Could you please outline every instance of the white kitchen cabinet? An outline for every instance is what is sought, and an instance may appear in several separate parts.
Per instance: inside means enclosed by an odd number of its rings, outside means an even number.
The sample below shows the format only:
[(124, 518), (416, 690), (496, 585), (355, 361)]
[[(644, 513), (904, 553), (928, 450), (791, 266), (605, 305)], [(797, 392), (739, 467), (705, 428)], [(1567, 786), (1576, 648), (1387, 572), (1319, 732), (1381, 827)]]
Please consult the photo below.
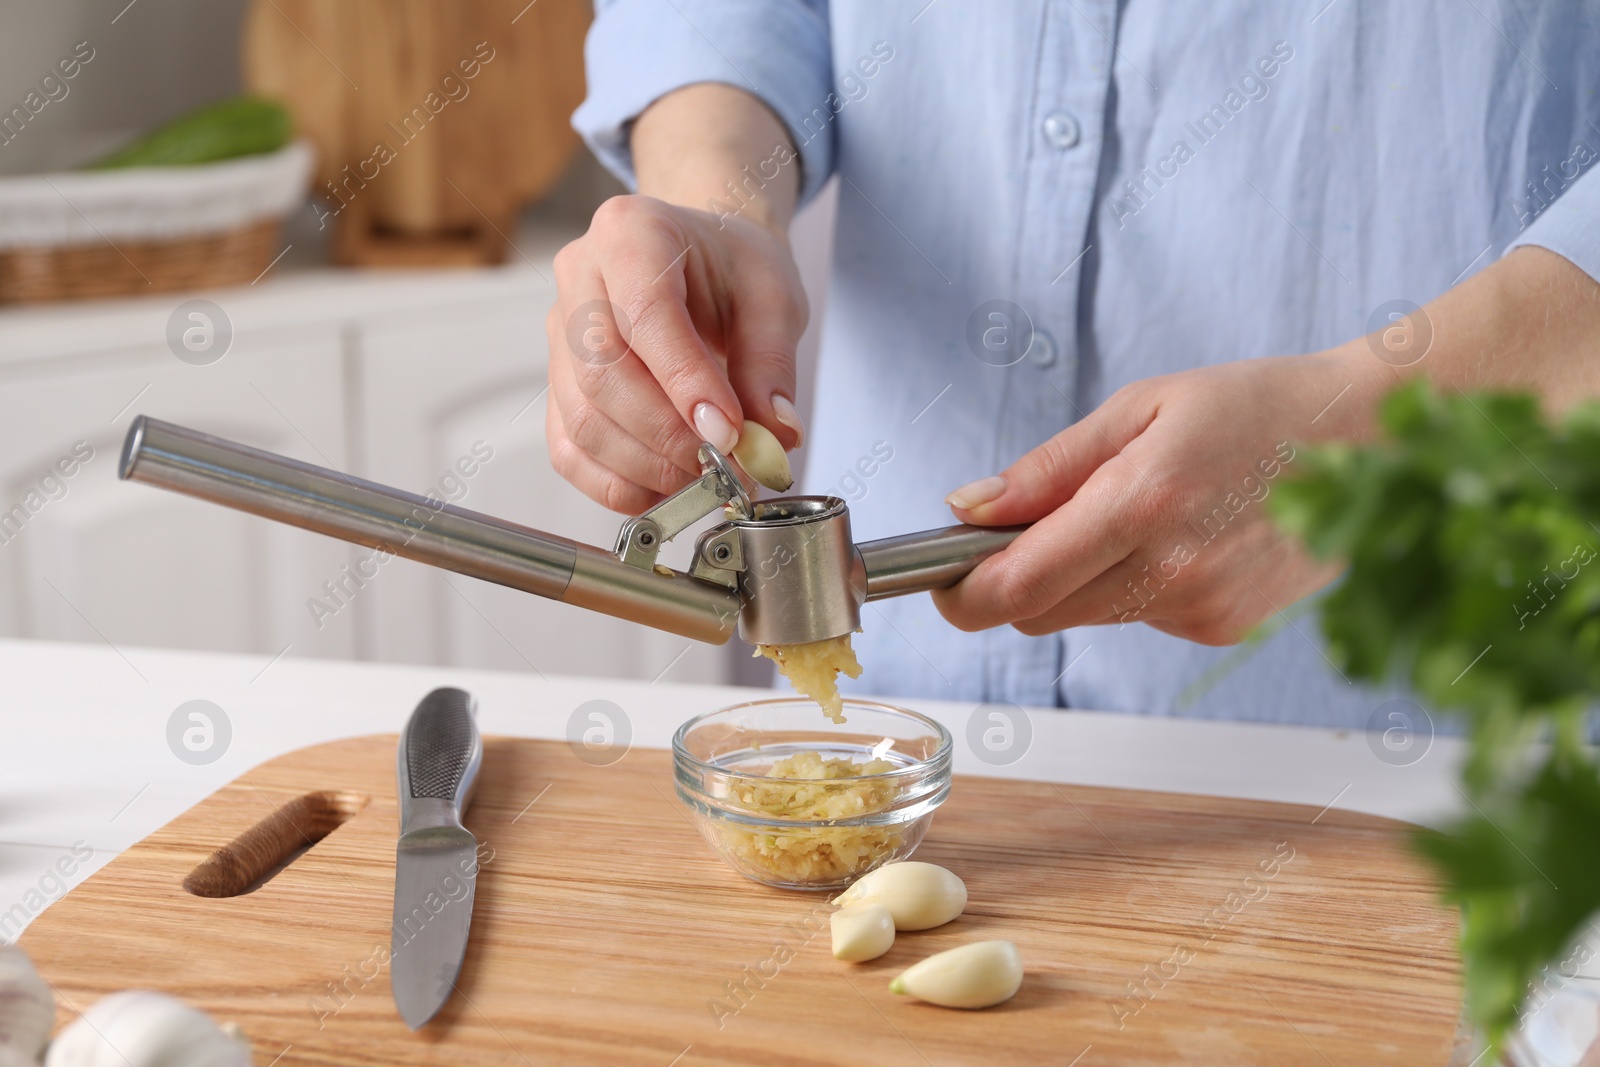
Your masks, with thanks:
[[(0, 606), (0, 635), (252, 653), (265, 665), (278, 654), (716, 683), (733, 677), (733, 652), (405, 561), (392, 559), (360, 583), (350, 577), (369, 550), (115, 477), (120, 443), (134, 415), (144, 413), (412, 491), (436, 490), (471, 508), (609, 548), (620, 520), (566, 485), (550, 468), (544, 437), (545, 314), (554, 297), (547, 260), (568, 234), (523, 234), (517, 243), (530, 258), (500, 270), (388, 273), (291, 270), (250, 288), (202, 294), (222, 307), (234, 330), (233, 346), (219, 362), (201, 368), (179, 361), (166, 347), (167, 319), (187, 295), (0, 311)], [(94, 455), (10, 536), (2, 519), (80, 439)], [(476, 446), (493, 454), (466, 478), (454, 466)]]
[[(8, 635), (107, 642), (115, 646), (156, 645), (274, 655), (290, 644), (298, 654), (348, 658), (355, 650), (353, 627), (331, 630), (315, 648), (298, 639), (303, 609), (295, 600), (349, 558), (345, 546), (169, 493), (119, 481), (116, 472), (122, 437), (137, 412), (184, 423), (312, 462), (345, 464), (344, 397), (338, 336), (332, 329), (301, 328), (292, 331), (241, 336), (222, 360), (204, 368), (180, 362), (161, 343), (0, 365), (0, 390), (6, 414), (0, 425), (0, 511), (8, 515), (0, 548), (0, 631)], [(76, 450), (92, 456), (63, 478), (57, 464)], [(63, 329), (70, 334), (70, 313), (63, 313)]]

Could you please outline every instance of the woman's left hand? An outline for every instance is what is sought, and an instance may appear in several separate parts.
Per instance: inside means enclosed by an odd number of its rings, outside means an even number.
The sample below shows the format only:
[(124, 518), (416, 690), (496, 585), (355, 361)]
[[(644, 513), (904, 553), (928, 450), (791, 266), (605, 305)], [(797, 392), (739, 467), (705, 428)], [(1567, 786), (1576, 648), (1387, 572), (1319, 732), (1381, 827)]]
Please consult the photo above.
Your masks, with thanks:
[(1005, 551), (985, 561), (956, 587), (933, 594), (941, 613), (959, 629), (976, 630), (1009, 623), (1025, 634), (1039, 635), (1077, 626), (1143, 622), (1173, 635), (1212, 645), (1235, 643), (1263, 620), (1333, 580), (1340, 568), (1314, 559), (1274, 527), (1263, 503), (1276, 481), (1294, 470), (1296, 442), (1361, 435), (1371, 418), (1373, 356), (1352, 345), (1328, 353), (1241, 361), (1139, 381), (1120, 390), (1086, 417), (1021, 458), (1004, 472), (953, 492), (948, 500), (960, 520), (981, 525), (1035, 524)]
[(1296, 442), (1359, 441), (1375, 434), (1378, 399), (1410, 376), (1425, 375), (1440, 389), (1534, 392), (1556, 416), (1584, 398), (1600, 397), (1600, 284), (1571, 261), (1541, 247), (1523, 245), (1402, 319), (1322, 353), (1241, 361), (1135, 382), (1002, 473), (957, 490), (949, 499), (958, 518), (980, 525), (1036, 523), (1004, 552), (985, 561), (955, 588), (934, 594), (941, 613), (961, 629), (974, 630), (1007, 623), (1032, 636), (1076, 626), (1142, 621), (1171, 634), (1207, 644), (1236, 643), (1261, 621), (1333, 580), (1340, 566), (1314, 560), (1273, 526), (1263, 504), (1277, 479), (1293, 472)]

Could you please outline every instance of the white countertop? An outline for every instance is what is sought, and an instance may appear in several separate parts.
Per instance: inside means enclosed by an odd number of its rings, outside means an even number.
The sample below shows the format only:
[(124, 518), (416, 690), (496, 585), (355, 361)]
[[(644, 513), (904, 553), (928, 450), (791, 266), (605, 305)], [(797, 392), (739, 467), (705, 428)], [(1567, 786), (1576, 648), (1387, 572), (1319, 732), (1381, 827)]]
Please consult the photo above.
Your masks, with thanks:
[[(756, 690), (497, 672), (223, 655), (99, 645), (0, 640), (0, 716), (6, 743), (0, 747), (0, 916), (13, 919), (0, 932), (14, 939), (17, 925), (127, 848), (246, 770), (287, 751), (339, 738), (397, 731), (420, 698), (434, 687), (453, 684), (477, 695), (484, 733), (562, 740), (574, 709), (590, 699), (611, 700), (629, 715), (634, 747), (667, 748), (678, 724), (697, 713), (768, 692)], [(1453, 785), (1463, 746), (1457, 739), (1436, 738), (1425, 756), (1409, 766), (1391, 766), (1375, 757), (1364, 733), (1315, 728), (1216, 722), (1052, 709), (1031, 710), (1032, 742), (1020, 760), (1006, 767), (990, 767), (974, 755), (965, 738), (972, 707), (947, 701), (900, 701), (941, 721), (956, 738), (956, 772), (1301, 803), (1321, 809), (1328, 805), (1432, 825), (1460, 801)], [(202, 767), (182, 762), (167, 745), (167, 722), (178, 705), (199, 698), (222, 708), (231, 726), (232, 738), (220, 759)], [(51, 866), (79, 842), (94, 852), (62, 887)]]

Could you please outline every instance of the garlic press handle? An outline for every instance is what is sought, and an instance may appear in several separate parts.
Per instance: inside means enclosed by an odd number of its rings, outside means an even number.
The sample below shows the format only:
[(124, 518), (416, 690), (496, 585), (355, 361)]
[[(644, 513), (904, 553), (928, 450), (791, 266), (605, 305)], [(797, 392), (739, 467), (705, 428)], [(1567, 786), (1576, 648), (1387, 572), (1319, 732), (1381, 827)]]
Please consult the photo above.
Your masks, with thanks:
[(450, 504), (435, 497), (420, 496), (140, 415), (129, 429), (119, 464), (119, 478), (156, 486), (466, 575), (711, 643), (725, 643), (735, 631), (741, 605), (736, 591), (712, 582), (625, 564), (603, 549)]
[(856, 546), (866, 573), (866, 600), (871, 601), (948, 587), (956, 584), (987, 558), (1005, 550), (1028, 526), (982, 527), (970, 525), (958, 525), (863, 543)]

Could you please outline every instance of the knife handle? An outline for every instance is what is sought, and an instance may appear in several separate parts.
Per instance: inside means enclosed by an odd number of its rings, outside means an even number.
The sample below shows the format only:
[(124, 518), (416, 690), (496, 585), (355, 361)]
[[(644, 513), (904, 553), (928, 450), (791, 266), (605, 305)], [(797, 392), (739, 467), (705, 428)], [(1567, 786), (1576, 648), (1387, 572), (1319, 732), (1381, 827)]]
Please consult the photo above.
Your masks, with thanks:
[(466, 691), (445, 687), (430, 692), (413, 711), (403, 731), (399, 754), (399, 793), (402, 833), (428, 825), (457, 825), (471, 798), (482, 762), (482, 742), (475, 722), (476, 702)]

